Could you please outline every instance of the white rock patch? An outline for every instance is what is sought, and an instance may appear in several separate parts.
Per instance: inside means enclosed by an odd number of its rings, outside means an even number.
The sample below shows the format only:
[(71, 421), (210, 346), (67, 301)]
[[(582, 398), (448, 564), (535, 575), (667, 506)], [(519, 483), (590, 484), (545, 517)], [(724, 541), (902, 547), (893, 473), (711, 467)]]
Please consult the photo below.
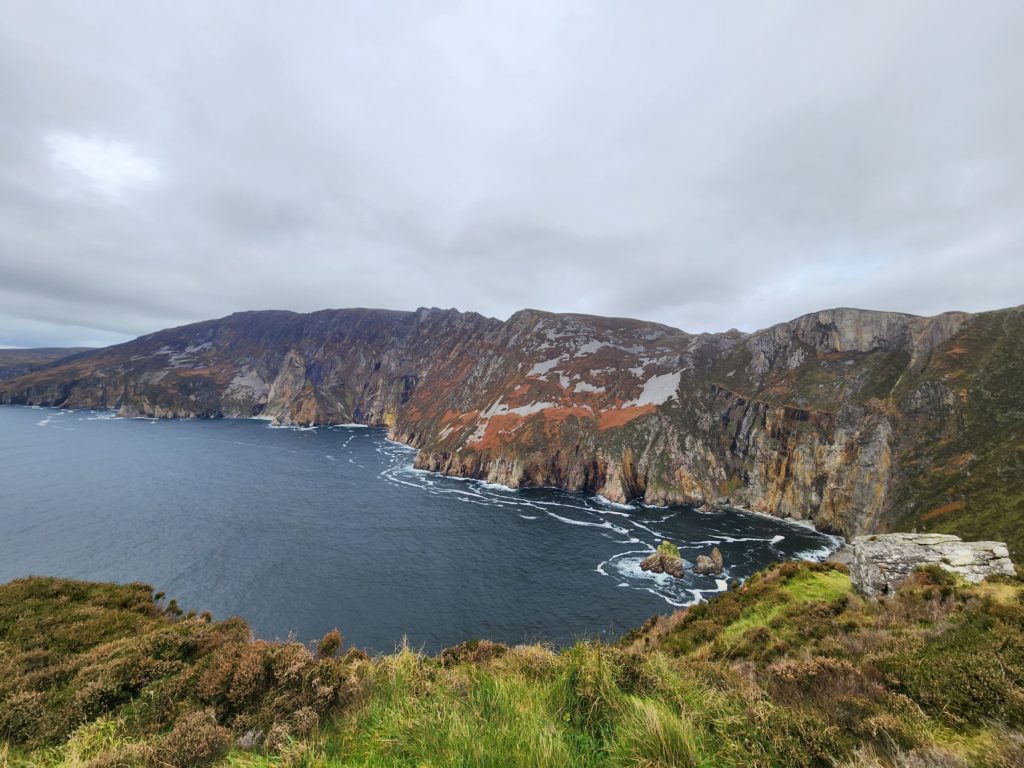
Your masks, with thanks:
[(252, 368), (244, 368), (232, 379), (227, 390), (229, 394), (240, 395), (248, 394), (258, 399), (264, 397), (269, 391), (269, 384), (262, 379)]
[(508, 408), (506, 413), (520, 415), (529, 415), (550, 408), (556, 408), (560, 406), (554, 403), (542, 402), (529, 403), (530, 404), (509, 409)]
[(676, 372), (654, 376), (646, 381), (643, 386), (643, 390), (637, 398), (631, 401), (624, 403), (622, 407), (628, 407), (646, 405), (660, 405), (675, 397), (680, 383), (682, 370)]
[(564, 355), (553, 359), (536, 363), (531, 368), (526, 375), (528, 377), (537, 377), (547, 373), (560, 363), (566, 359)]
[(608, 345), (604, 342), (593, 340), (580, 345), (575, 354), (576, 357), (582, 357), (593, 353)]

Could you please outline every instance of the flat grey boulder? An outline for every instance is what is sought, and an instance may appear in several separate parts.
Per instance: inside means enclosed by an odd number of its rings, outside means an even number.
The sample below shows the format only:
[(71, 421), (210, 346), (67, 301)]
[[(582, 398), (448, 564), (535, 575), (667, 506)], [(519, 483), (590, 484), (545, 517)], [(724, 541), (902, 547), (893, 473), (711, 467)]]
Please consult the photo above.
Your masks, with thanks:
[(933, 564), (958, 574), (969, 582), (977, 583), (992, 575), (1015, 575), (1015, 570), (1005, 543), (992, 541), (965, 542), (955, 535), (935, 534), (894, 533), (855, 537), (849, 545), (850, 576), (856, 588), (865, 595), (878, 596), (894, 592), (918, 566)]

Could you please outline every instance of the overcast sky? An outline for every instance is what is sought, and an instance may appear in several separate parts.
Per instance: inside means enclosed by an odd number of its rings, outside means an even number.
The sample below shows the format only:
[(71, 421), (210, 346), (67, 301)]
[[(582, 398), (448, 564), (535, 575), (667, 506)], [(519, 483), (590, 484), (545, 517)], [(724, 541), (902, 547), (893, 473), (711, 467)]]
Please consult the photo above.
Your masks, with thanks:
[(833, 305), (931, 314), (950, 309), (981, 310), (1024, 303), (1024, 2), (1017, 0), (798, 2), (380, 2), (63, 2), (0, 0), (0, 345), (102, 345), (170, 326), (246, 309), (452, 306), (503, 318), (523, 307), (647, 318), (690, 330), (754, 329)]

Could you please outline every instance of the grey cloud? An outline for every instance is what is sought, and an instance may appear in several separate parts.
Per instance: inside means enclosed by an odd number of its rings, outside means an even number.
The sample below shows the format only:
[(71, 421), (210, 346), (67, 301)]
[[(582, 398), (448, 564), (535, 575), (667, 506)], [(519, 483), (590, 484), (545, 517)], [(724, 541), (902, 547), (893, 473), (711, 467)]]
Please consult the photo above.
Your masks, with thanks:
[(110, 343), (162, 327), (254, 308), (454, 306), (500, 317), (524, 307), (649, 318), (694, 331), (762, 327), (821, 307), (843, 305), (926, 313), (993, 308), (1024, 302), (1024, 6), (1012, 0), (974, 4), (937, 0), (898, 3), (785, 1), (738, 6), (689, 2), (606, 5), (578, 2), (391, 4), (219, 2), (184, 4), (0, 0), (0, 94), (0, 345)]

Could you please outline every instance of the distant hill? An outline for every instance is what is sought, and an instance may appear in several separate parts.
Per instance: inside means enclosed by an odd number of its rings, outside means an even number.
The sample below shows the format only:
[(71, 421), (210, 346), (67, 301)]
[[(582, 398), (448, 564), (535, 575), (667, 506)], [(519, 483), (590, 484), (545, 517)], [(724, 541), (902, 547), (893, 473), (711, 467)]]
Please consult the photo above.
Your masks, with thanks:
[(0, 348), (0, 381), (24, 375), (54, 362), (82, 352), (90, 351), (94, 348), (84, 347), (74, 347), (70, 348), (46, 348), (12, 349)]
[(692, 334), (651, 322), (524, 310), (503, 321), (454, 310), (422, 309), (412, 312), (359, 309), (327, 310), (306, 314), (277, 311), (246, 312), (146, 335), (134, 341), (81, 354), (0, 383), (0, 403), (115, 408), (123, 414), (181, 418), (256, 417), (292, 424), (362, 423), (387, 427), (392, 438), (419, 448), (418, 467), (515, 486), (550, 486), (592, 491), (618, 502), (731, 504), (779, 516), (806, 519), (823, 529), (853, 535), (895, 528), (941, 531), (1009, 541), (1018, 559), (1024, 547), (1024, 307), (976, 314), (952, 312), (930, 317), (842, 308), (817, 312), (752, 333)]

